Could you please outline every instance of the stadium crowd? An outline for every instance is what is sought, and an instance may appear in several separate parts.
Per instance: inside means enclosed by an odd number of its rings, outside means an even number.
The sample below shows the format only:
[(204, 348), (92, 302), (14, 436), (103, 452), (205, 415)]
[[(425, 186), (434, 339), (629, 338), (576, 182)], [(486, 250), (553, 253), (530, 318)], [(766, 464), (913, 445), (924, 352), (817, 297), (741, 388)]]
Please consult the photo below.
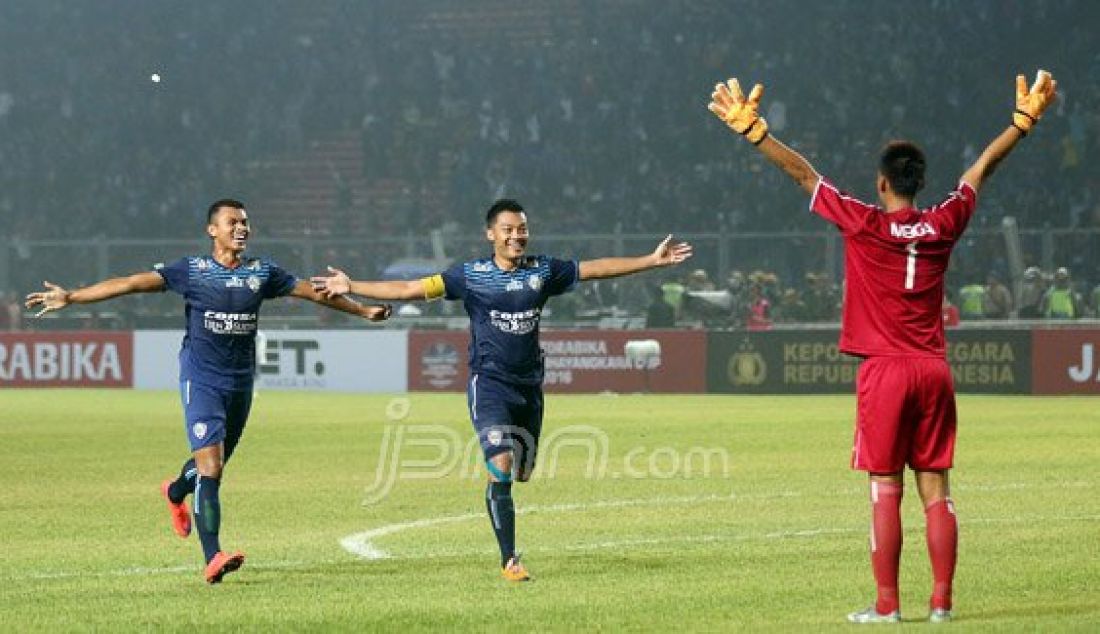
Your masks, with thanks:
[[(342, 131), (360, 138), (364, 180), (398, 179), (410, 194), (398, 207), (375, 207), (369, 198), (344, 195), (343, 212), (374, 219), (354, 225), (367, 236), (394, 231), (424, 233), (468, 216), (471, 228), (488, 201), (508, 194), (534, 209), (538, 232), (560, 234), (684, 232), (772, 232), (821, 230), (805, 221), (805, 199), (783, 176), (717, 133), (703, 103), (713, 81), (734, 73), (768, 83), (764, 115), (836, 183), (870, 199), (867, 165), (883, 141), (904, 135), (919, 141), (931, 159), (926, 201), (947, 189), (982, 144), (1007, 121), (1011, 75), (1045, 59), (1065, 78), (1065, 91), (1031, 144), (1027, 160), (1010, 161), (983, 196), (976, 228), (996, 228), (1006, 214), (1016, 217), (1021, 228), (1061, 227), (1100, 230), (1100, 173), (1087, 167), (1100, 150), (1100, 51), (1089, 45), (1100, 7), (1072, 0), (898, 3), (763, 1), (734, 12), (723, 2), (568, 2), (534, 14), (501, 1), (474, 35), (447, 23), (446, 2), (312, 4), (281, 1), (132, 6), (125, 27), (96, 6), (67, 3), (12, 3), (1, 10), (14, 19), (0, 21), (0, 53), (11, 62), (0, 86), (0, 225), (13, 248), (12, 283), (24, 285), (21, 243), (56, 239), (133, 238), (179, 239), (193, 236), (208, 201), (226, 194), (262, 200), (275, 185), (266, 165), (300, 155), (311, 139)], [(780, 262), (759, 262), (805, 284), (779, 285), (740, 275), (746, 294), (759, 293), (777, 316), (799, 314), (821, 253), (794, 249)], [(993, 275), (1008, 283), (1001, 251), (963, 245), (953, 293)], [(1085, 289), (1100, 281), (1096, 247), (1089, 242), (1063, 259)], [(390, 258), (340, 248), (337, 263), (377, 276)], [(971, 61), (962, 51), (1003, 56), (1003, 73), (974, 78)], [(948, 23), (968, 37), (958, 44), (918, 35)], [(1005, 120), (990, 120), (995, 104), (1006, 104)], [(136, 257), (121, 269), (146, 267), (149, 257)], [(737, 275), (711, 269), (728, 287)], [(1039, 264), (1035, 250), (1024, 255), (1029, 264)], [(324, 209), (302, 209), (303, 214), (333, 213)]]
[[(787, 283), (773, 272), (757, 270), (747, 274), (734, 269), (723, 283), (712, 281), (704, 269), (694, 269), (678, 279), (670, 279), (654, 288), (646, 308), (646, 327), (669, 327), (686, 324), (704, 325), (709, 327), (765, 330), (784, 324), (836, 323), (840, 318), (842, 290), (825, 272), (808, 271), (802, 279)], [(1018, 296), (1006, 284), (998, 273), (990, 273), (984, 281), (964, 284), (956, 291), (949, 289), (944, 301), (947, 325), (957, 325), (961, 321), (1019, 319), (1042, 320), (1066, 320), (1100, 317), (1100, 282), (1091, 287), (1074, 281), (1069, 268), (1061, 267), (1046, 273), (1038, 267), (1029, 267), (1024, 273)]]

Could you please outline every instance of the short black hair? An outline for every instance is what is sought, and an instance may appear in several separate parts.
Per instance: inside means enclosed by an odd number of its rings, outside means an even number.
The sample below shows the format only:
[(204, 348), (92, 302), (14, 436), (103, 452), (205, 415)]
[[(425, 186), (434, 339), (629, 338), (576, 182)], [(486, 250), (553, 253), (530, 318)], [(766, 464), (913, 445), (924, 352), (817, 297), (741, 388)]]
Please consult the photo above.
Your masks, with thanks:
[(515, 200), (511, 199), (499, 199), (491, 205), (486, 214), (486, 226), (491, 228), (498, 215), (504, 212), (510, 212), (521, 213), (525, 211), (522, 205)]
[(211, 204), (207, 213), (207, 221), (208, 225), (212, 223), (213, 219), (219, 210), (223, 207), (244, 210), (245, 206), (243, 202), (233, 199), (220, 199)]
[(920, 148), (910, 141), (890, 141), (882, 151), (879, 164), (879, 171), (886, 179), (895, 193), (901, 196), (912, 198), (924, 187), (926, 162), (924, 154)]

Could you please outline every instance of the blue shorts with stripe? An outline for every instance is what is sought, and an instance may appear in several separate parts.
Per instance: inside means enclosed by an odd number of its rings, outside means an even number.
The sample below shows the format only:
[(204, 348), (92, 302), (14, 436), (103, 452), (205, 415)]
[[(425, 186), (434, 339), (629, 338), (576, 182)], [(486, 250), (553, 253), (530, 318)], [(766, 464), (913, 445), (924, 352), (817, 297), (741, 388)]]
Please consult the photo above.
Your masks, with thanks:
[(183, 405), (186, 432), (192, 451), (224, 442), (224, 461), (231, 456), (243, 432), (249, 415), (253, 394), (251, 390), (228, 390), (213, 388), (188, 380), (180, 381), (181, 400)]
[(507, 451), (514, 451), (514, 464), (522, 470), (529, 472), (534, 468), (543, 416), (543, 395), (541, 386), (510, 383), (485, 374), (474, 374), (469, 381), (467, 392), (468, 403), (471, 419), (486, 460)]

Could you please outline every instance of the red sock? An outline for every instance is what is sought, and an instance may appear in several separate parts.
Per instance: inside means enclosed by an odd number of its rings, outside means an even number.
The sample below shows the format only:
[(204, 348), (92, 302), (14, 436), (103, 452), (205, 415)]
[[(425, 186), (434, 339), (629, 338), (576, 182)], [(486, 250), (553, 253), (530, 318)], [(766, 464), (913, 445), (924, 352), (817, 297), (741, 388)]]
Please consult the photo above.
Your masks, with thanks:
[(872, 519), (871, 546), (871, 561), (877, 588), (876, 611), (881, 614), (886, 614), (899, 609), (898, 588), (899, 563), (902, 544), (902, 532), (900, 510), (903, 488), (901, 483), (872, 480), (871, 485)]
[(931, 608), (952, 609), (952, 582), (956, 564), (958, 537), (957, 520), (953, 503), (950, 499), (942, 499), (934, 502), (926, 507), (926, 535), (928, 548), (934, 579), (934, 588), (930, 603)]

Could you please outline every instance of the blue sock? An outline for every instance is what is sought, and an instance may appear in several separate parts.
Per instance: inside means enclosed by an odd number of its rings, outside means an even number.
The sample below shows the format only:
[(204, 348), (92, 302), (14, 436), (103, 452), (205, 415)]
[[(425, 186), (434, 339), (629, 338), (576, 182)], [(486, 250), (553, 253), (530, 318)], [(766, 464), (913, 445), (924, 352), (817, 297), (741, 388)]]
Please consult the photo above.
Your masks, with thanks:
[(195, 460), (192, 458), (185, 462), (181, 469), (179, 477), (169, 485), (168, 492), (168, 496), (171, 501), (178, 504), (184, 500), (186, 496), (194, 492), (195, 484), (198, 472), (197, 472)]
[(220, 549), (219, 536), (220, 522), (219, 479), (197, 476), (196, 481), (193, 515), (203, 549), (206, 562), (209, 563)]
[(515, 514), (514, 505), (511, 493), (512, 482), (489, 482), (486, 493), (486, 504), (493, 528), (501, 553), (502, 569), (507, 563), (514, 555), (515, 533)]

